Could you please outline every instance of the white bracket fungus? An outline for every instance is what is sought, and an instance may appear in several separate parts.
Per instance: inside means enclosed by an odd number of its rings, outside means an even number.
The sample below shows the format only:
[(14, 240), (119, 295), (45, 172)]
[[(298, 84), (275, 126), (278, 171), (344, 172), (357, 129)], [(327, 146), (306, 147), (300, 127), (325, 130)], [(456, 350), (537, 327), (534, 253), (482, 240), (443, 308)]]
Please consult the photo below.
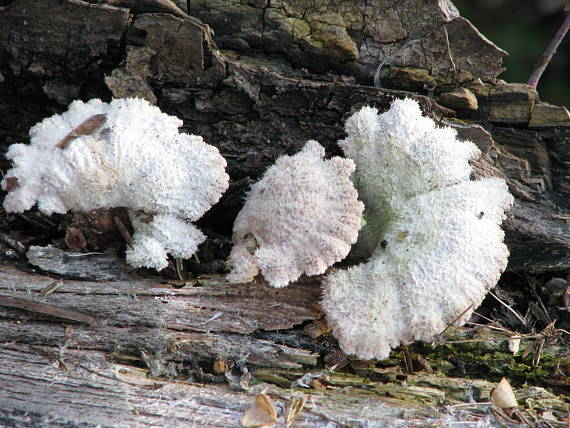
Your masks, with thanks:
[(233, 235), (234, 246), (227, 263), (232, 269), (227, 279), (232, 282), (247, 282), (252, 280), (260, 270), (267, 281), (274, 287), (282, 287), (295, 280), (302, 274), (312, 275), (323, 274), (328, 267), (344, 258), (357, 238), (364, 206), (358, 199), (357, 193), (350, 179), (355, 167), (353, 161), (337, 157), (324, 161), (325, 150), (315, 141), (309, 141), (299, 153), (293, 156), (282, 156), (268, 169), (263, 178), (252, 186), (244, 206), (234, 222)]
[(495, 285), (507, 264), (508, 254), (500, 224), (513, 200), (503, 180), (492, 177), (470, 182), (471, 167), (468, 162), (481, 154), (474, 144), (457, 140), (455, 129), (440, 128), (430, 119), (423, 116), (417, 102), (407, 99), (394, 101), (389, 111), (378, 116), (377, 109), (366, 107), (349, 118), (346, 124), (347, 138), (339, 143), (346, 155), (356, 163), (355, 184), (366, 207), (365, 213), (366, 223), (357, 244), (360, 253), (370, 256), (367, 262), (348, 269), (334, 272), (326, 278), (322, 306), (343, 350), (364, 359), (388, 357), (391, 348), (417, 340), (431, 341), (450, 324), (462, 325)]
[(127, 250), (127, 261), (134, 266), (161, 269), (167, 266), (167, 252), (178, 258), (189, 258), (206, 237), (189, 222), (197, 220), (218, 200), (227, 187), (229, 178), (225, 171), (226, 163), (216, 148), (205, 143), (200, 136), (178, 133), (182, 121), (161, 111), (142, 99), (117, 99), (108, 104), (96, 99), (88, 102), (74, 101), (67, 112), (45, 119), (30, 129), (30, 145), (18, 144), (11, 145), (6, 156), (14, 162), (1, 184), (8, 192), (3, 204), (7, 212), (24, 212), (37, 203), (39, 210), (46, 214), (85, 211), (101, 208), (124, 207), (128, 209), (135, 231), (132, 248)]

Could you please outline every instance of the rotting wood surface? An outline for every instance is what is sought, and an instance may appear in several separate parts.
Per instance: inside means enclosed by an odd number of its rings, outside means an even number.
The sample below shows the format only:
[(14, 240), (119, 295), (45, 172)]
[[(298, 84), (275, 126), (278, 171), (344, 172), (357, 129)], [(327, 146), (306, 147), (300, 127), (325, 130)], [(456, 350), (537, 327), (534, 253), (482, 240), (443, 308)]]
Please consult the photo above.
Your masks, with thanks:
[[(318, 317), (318, 283), (297, 284), (277, 291), (264, 284), (229, 285), (218, 277), (203, 278), (182, 284), (161, 283), (158, 279), (100, 282), (64, 280), (60, 287), (45, 296), (41, 291), (54, 282), (49, 277), (22, 272), (5, 264), (0, 271), (0, 422), (5, 426), (123, 426), (136, 427), (159, 426), (185, 427), (191, 424), (218, 427), (236, 426), (258, 392), (265, 391), (277, 406), (279, 417), (278, 426), (283, 426), (284, 409), (292, 396), (307, 395), (308, 401), (293, 427), (381, 426), (423, 426), (428, 419), (438, 423), (498, 421), (490, 405), (471, 401), (487, 402), (494, 382), (446, 377), (444, 373), (450, 362), (433, 358), (439, 372), (426, 372), (406, 373), (390, 362), (380, 369), (373, 362), (345, 361), (356, 374), (340, 373), (317, 367), (320, 352), (330, 355), (338, 352), (336, 346), (309, 339), (307, 330), (295, 328)], [(540, 388), (527, 386), (516, 391), (530, 420), (542, 420), (535, 408), (547, 409), (552, 426), (563, 426), (565, 400)], [(553, 366), (557, 360), (566, 371), (569, 359), (559, 348), (546, 346), (543, 351)], [(480, 344), (486, 351), (504, 355), (500, 342), (506, 347), (505, 337), (496, 336), (498, 341)], [(449, 338), (460, 339), (466, 334), (453, 328)], [(446, 354), (454, 351), (448, 346), (433, 352)]]
[[(253, 337), (256, 331), (287, 330), (318, 317), (318, 303), (319, 287), (315, 283), (299, 284), (279, 290), (254, 284), (233, 286), (218, 278), (189, 281), (187, 286), (179, 288), (159, 280), (142, 280), (98, 282), (63, 280), (63, 286), (45, 297), (39, 292), (53, 280), (47, 277), (27, 274), (5, 265), (0, 274), (0, 312), (1, 316), (0, 341), (59, 346), (65, 340), (65, 322), (79, 322), (81, 314), (96, 322), (83, 322), (74, 327), (74, 342), (76, 347), (113, 352), (119, 349), (137, 354), (142, 350), (155, 354), (171, 351), (186, 353), (197, 359), (211, 360), (218, 354), (226, 358), (257, 366), (292, 368), (316, 365), (318, 354), (302, 348), (297, 349)], [(61, 314), (53, 328), (46, 320), (47, 311), (36, 308), (37, 304), (50, 305), (61, 309), (78, 312), (76, 316)], [(30, 302), (28, 311), (24, 310), (26, 298)], [(15, 302), (1, 296), (20, 299)]]

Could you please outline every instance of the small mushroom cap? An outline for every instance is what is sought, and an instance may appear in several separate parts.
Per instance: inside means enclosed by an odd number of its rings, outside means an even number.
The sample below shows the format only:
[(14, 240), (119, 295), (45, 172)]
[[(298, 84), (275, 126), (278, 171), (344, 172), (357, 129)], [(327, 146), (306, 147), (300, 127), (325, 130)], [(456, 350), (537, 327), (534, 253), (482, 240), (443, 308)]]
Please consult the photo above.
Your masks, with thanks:
[(253, 185), (244, 206), (236, 218), (233, 237), (234, 245), (228, 263), (233, 268), (227, 279), (233, 282), (246, 282), (252, 280), (259, 270), (272, 286), (282, 287), (295, 280), (302, 274), (313, 275), (322, 274), (329, 266), (345, 257), (356, 240), (364, 204), (357, 200), (358, 195), (349, 178), (354, 169), (353, 161), (336, 157), (329, 160), (324, 160), (325, 151), (316, 141), (309, 141), (299, 153), (293, 156), (282, 156), (265, 174), (261, 180)]

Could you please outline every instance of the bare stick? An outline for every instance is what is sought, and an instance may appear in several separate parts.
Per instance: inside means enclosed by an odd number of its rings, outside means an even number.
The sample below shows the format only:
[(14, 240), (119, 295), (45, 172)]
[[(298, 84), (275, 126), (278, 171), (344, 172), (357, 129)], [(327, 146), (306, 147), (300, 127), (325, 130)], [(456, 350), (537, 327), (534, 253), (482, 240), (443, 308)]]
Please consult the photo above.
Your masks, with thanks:
[(118, 216), (113, 215), (113, 220), (115, 225), (120, 233), (127, 244), (128, 246), (132, 248), (133, 244), (132, 236), (131, 235), (122, 221)]
[(32, 312), (44, 314), (64, 319), (71, 320), (92, 325), (97, 323), (97, 319), (94, 317), (85, 313), (76, 311), (69, 310), (58, 307), (29, 300), (10, 296), (0, 295), (0, 306), (4, 306), (26, 310)]
[(527, 324), (525, 320), (517, 311), (512, 308), (493, 293), (494, 292), (489, 291), (489, 294), (492, 296), (507, 309), (512, 313), (513, 313), (518, 320), (524, 325), (526, 326), (526, 324)]
[(540, 78), (556, 51), (561, 42), (570, 28), (570, 13), (567, 13), (566, 17), (561, 26), (549, 44), (544, 53), (537, 63), (527, 83), (530, 86), (536, 89)]
[(456, 66), (453, 60), (449, 39), (447, 27), (443, 26), (444, 33), (445, 37), (446, 46), (450, 63), (452, 69), (455, 74), (456, 68)]

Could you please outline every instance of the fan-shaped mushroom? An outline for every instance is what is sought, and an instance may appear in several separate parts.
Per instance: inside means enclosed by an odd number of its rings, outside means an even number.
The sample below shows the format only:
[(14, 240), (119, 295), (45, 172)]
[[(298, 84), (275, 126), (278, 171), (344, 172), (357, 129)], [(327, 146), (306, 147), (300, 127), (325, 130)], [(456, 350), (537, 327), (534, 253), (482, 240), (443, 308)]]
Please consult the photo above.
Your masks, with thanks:
[(450, 324), (463, 324), (498, 280), (506, 265), (509, 252), (503, 241), (504, 234), (499, 226), (513, 200), (503, 179), (492, 178), (470, 181), (471, 168), (467, 160), (478, 157), (479, 151), (474, 144), (457, 140), (455, 131), (450, 128), (440, 128), (430, 119), (423, 116), (418, 104), (413, 99), (395, 100), (388, 112), (378, 115), (375, 109), (365, 108), (353, 115), (346, 123), (347, 138), (339, 143), (347, 156), (356, 162), (354, 182), (366, 206), (365, 212), (366, 224), (363, 228), (357, 244), (361, 253), (371, 257), (366, 263), (331, 273), (325, 280), (322, 306), (343, 350), (360, 358), (386, 358), (391, 348), (417, 340), (430, 341)]
[[(215, 147), (208, 145), (198, 136), (178, 133), (182, 120), (166, 114), (142, 99), (116, 99), (107, 104), (97, 99), (88, 102), (74, 101), (67, 112), (45, 119), (30, 130), (31, 141), (29, 145), (17, 144), (10, 146), (6, 156), (15, 164), (8, 172), (2, 183), (8, 192), (3, 205), (8, 212), (22, 212), (29, 209), (37, 202), (38, 208), (46, 214), (74, 211), (88, 211), (100, 208), (124, 207), (129, 209), (135, 231), (132, 249), (127, 250), (127, 262), (138, 267), (143, 266), (161, 269), (167, 266), (167, 251), (180, 258), (189, 258), (206, 237), (189, 222), (197, 220), (217, 201), (228, 186), (228, 177), (225, 171), (226, 162)], [(148, 217), (148, 224), (140, 221), (141, 214)]]

